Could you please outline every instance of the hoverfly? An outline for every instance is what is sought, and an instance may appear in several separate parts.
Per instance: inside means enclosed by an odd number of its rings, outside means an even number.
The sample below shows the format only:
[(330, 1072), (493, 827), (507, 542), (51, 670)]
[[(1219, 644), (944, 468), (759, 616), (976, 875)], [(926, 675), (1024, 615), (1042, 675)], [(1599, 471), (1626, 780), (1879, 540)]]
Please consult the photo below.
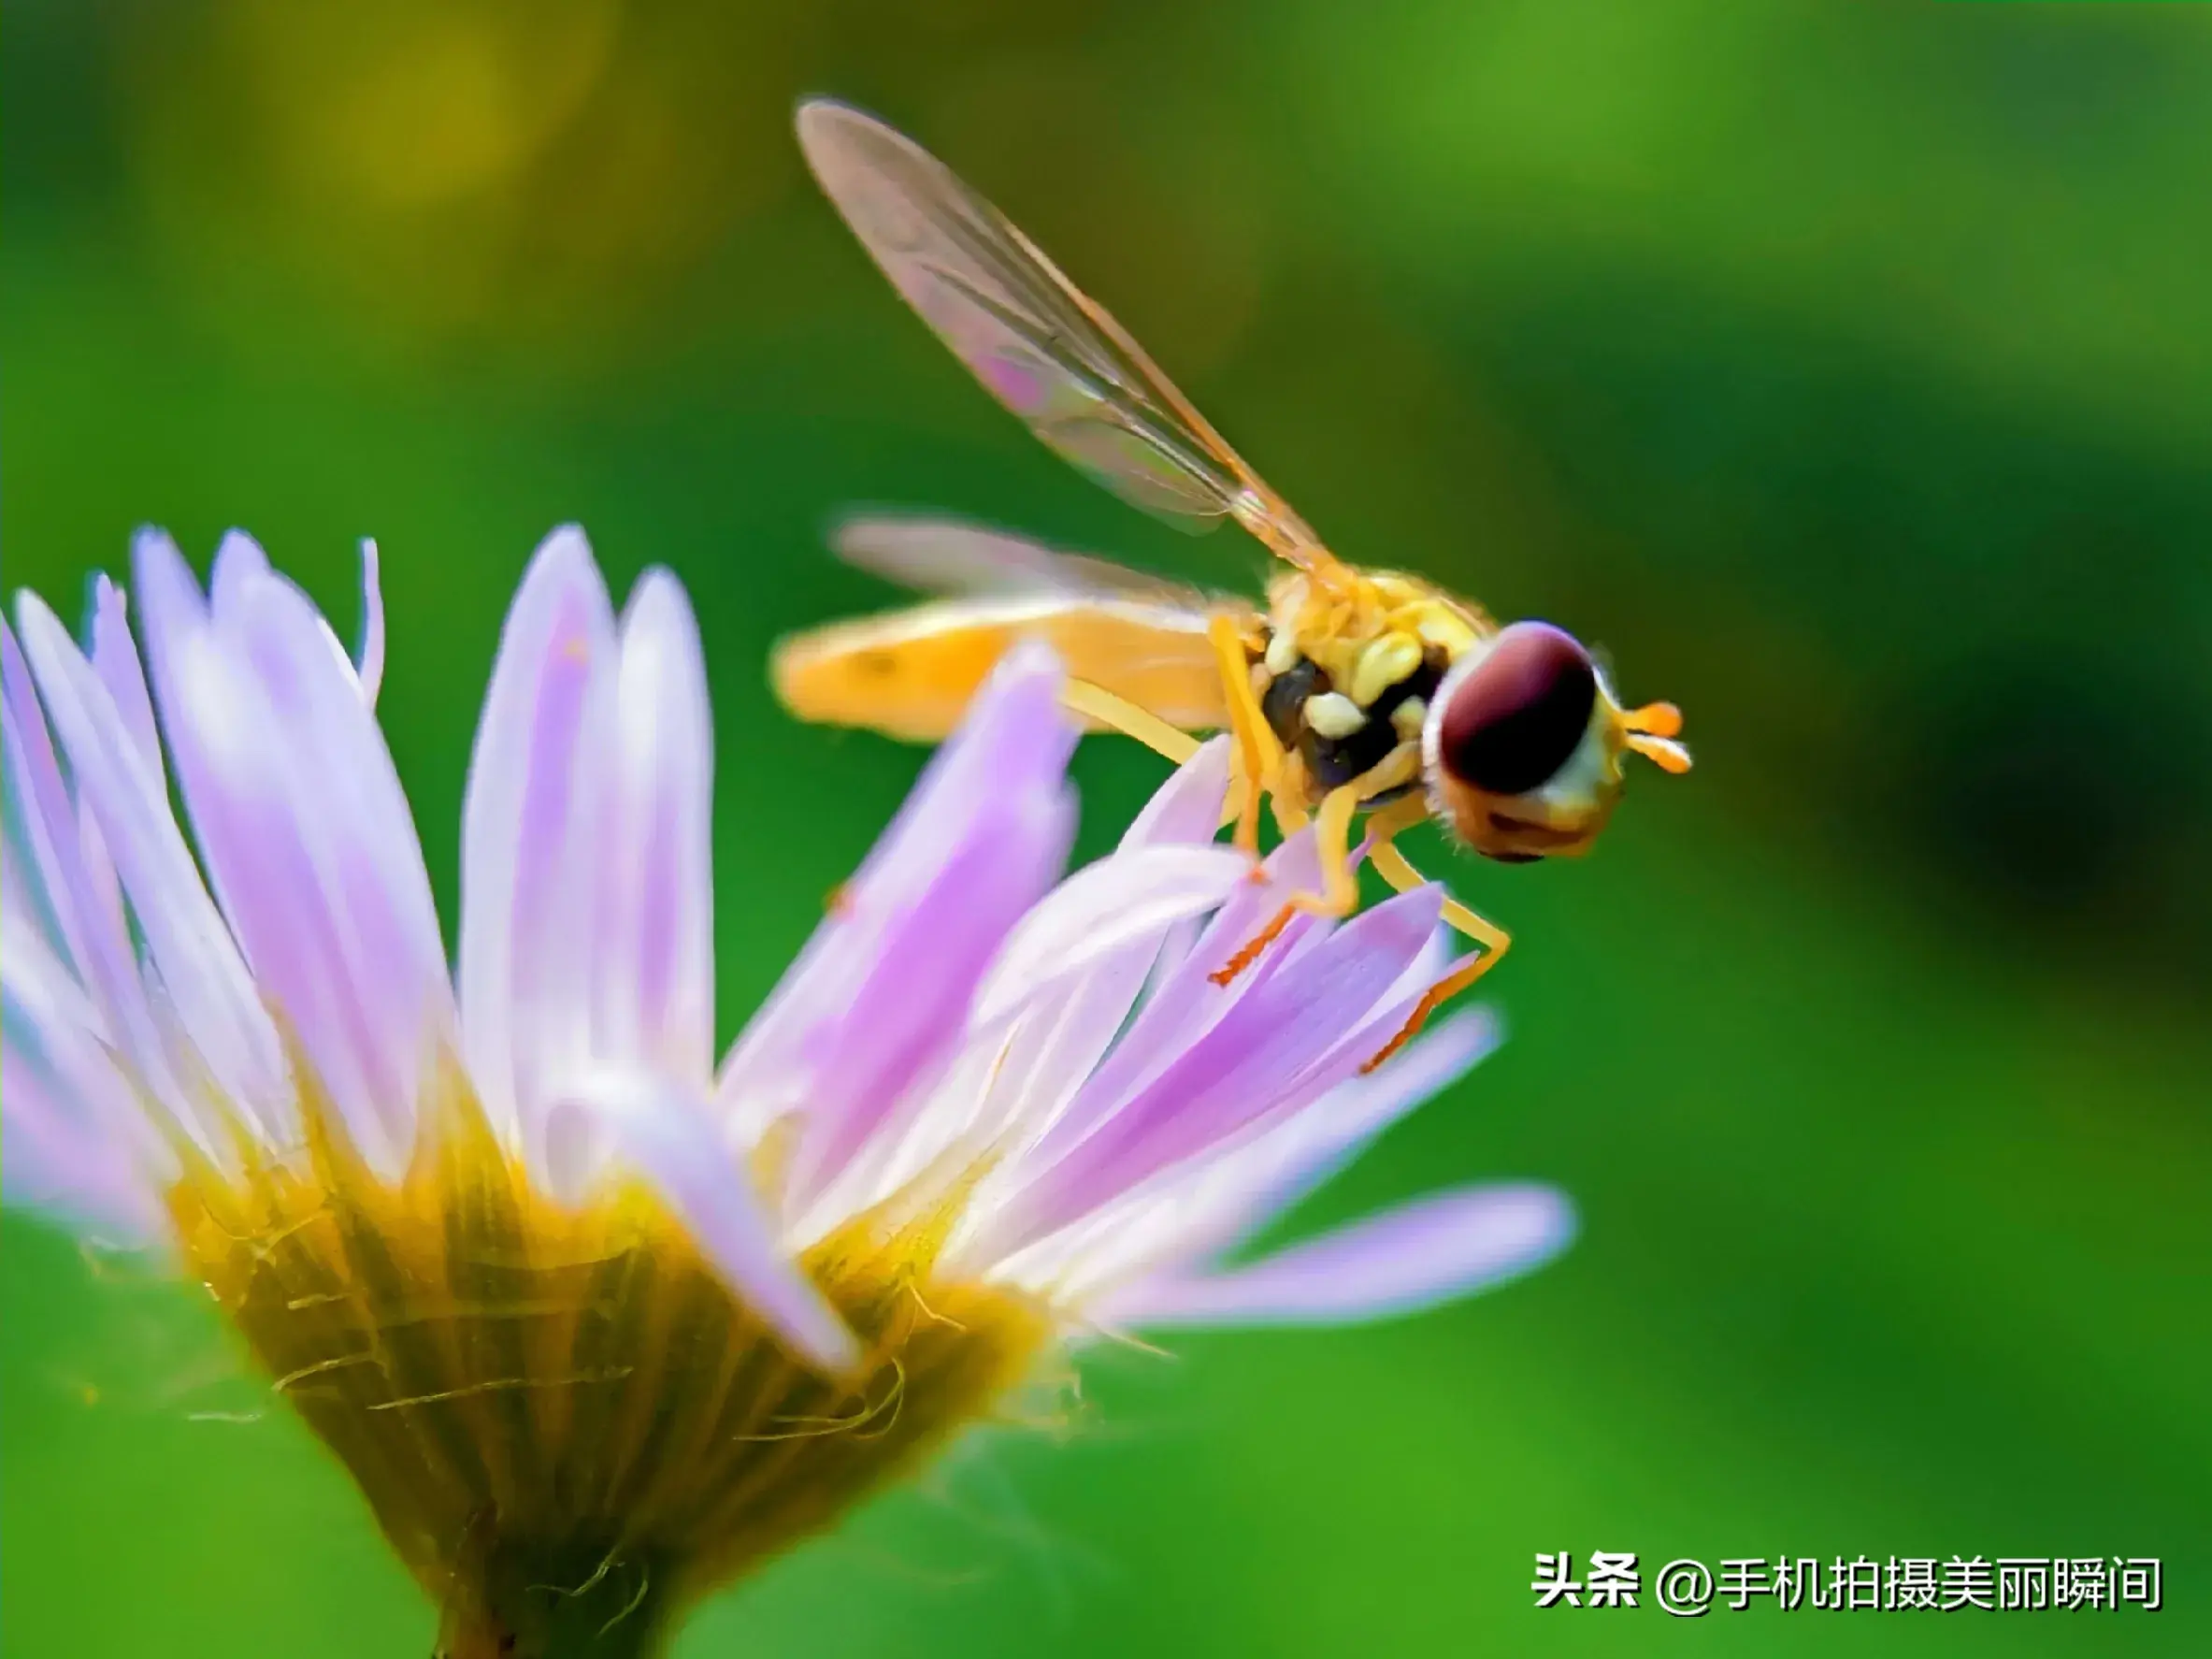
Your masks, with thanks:
[[(1603, 670), (1572, 635), (1541, 621), (1501, 626), (1477, 606), (1413, 575), (1357, 568), (1339, 560), (1164, 376), (1132, 338), (991, 205), (911, 139), (849, 105), (816, 99), (797, 110), (797, 138), (819, 183), (896, 288), (994, 396), (1052, 449), (1137, 506), (1200, 528), (1232, 518), (1283, 561), (1264, 605), (1187, 592), (1113, 565), (948, 519), (869, 517), (842, 526), (837, 550), (852, 563), (947, 598), (890, 614), (826, 627), (780, 642), (770, 666), (777, 695), (799, 717), (925, 742), (944, 738), (1001, 653), (1020, 637), (1043, 637), (1070, 672), (1067, 701), (1090, 729), (1119, 729), (1180, 763), (1197, 750), (1194, 729), (1232, 734), (1234, 843), (1257, 857), (1263, 800), (1286, 832), (1313, 824), (1322, 890), (1300, 894), (1215, 976), (1228, 984), (1301, 911), (1343, 916), (1358, 903), (1352, 826), (1364, 814), (1368, 858), (1399, 891), (1423, 882), (1392, 838), (1427, 817), (1490, 858), (1519, 862), (1585, 851), (1616, 806), (1630, 749), (1677, 773), (1690, 765), (1673, 704), (1623, 708)], [(1510, 935), (1454, 900), (1442, 917), (1483, 948), (1432, 989), (1372, 1068), (1503, 955)]]

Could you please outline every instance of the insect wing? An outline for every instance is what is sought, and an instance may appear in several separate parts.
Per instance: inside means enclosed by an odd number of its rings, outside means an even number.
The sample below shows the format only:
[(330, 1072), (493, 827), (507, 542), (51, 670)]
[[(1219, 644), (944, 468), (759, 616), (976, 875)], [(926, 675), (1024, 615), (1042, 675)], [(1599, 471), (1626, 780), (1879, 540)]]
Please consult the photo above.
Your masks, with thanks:
[(831, 547), (844, 562), (901, 585), (923, 592), (979, 596), (1120, 596), (1152, 600), (1163, 606), (1204, 609), (1208, 602), (1199, 593), (1105, 559), (1056, 550), (1027, 538), (952, 516), (858, 512), (840, 521), (830, 533)]
[(1050, 447), (1133, 504), (1198, 528), (1232, 516), (1280, 555), (1316, 571), (1335, 566), (1312, 531), (1228, 446), (1113, 319), (1081, 292), (1005, 217), (923, 149), (872, 117), (831, 100), (804, 103), (797, 120), (801, 147), (821, 185), (893, 284), (992, 394)]

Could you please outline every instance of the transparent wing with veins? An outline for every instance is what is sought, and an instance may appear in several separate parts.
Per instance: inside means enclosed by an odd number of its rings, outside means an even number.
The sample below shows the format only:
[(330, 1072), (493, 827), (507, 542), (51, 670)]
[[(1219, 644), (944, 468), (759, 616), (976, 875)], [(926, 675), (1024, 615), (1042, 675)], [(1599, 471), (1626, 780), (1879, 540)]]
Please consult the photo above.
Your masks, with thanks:
[(843, 562), (907, 587), (924, 592), (975, 597), (1099, 597), (1135, 599), (1202, 613), (1214, 609), (1250, 610), (1249, 601), (1211, 597), (1197, 589), (1099, 557), (1059, 550), (1020, 535), (953, 516), (860, 511), (840, 519), (830, 530), (830, 546)]
[(893, 284), (993, 395), (1055, 451), (1139, 507), (1195, 528), (1231, 517), (1288, 562), (1325, 576), (1341, 568), (1301, 519), (1237, 455), (1114, 319), (1082, 293), (1003, 215), (920, 147), (872, 117), (832, 100), (802, 104), (797, 116), (798, 140), (820, 184)]

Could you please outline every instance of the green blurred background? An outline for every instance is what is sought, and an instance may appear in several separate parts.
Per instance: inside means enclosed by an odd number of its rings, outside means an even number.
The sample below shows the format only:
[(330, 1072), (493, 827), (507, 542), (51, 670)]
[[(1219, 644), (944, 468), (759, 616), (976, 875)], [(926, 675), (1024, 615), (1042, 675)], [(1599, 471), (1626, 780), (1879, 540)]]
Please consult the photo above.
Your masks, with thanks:
[[(917, 753), (792, 727), (764, 693), (762, 654), (778, 632), (888, 599), (819, 550), (825, 518), (854, 500), (949, 507), (1215, 584), (1249, 584), (1260, 555), (1233, 534), (1188, 541), (1084, 484), (995, 409), (895, 299), (803, 177), (787, 128), (797, 96), (830, 91), (873, 106), (958, 166), (1111, 306), (1347, 557), (1415, 567), (1511, 614), (1544, 613), (1611, 647), (1627, 694), (1682, 702), (1700, 767), (1680, 783), (1646, 771), (1595, 858), (1528, 871), (1448, 862), (1450, 876), (1520, 941), (1493, 991), (1514, 1031), (1507, 1049), (1313, 1205), (1304, 1225), (1450, 1178), (1543, 1176), (1577, 1195), (1587, 1232), (1561, 1264), (1483, 1301), (1366, 1332), (1205, 1338), (1095, 1363), (1074, 1436), (996, 1435), (703, 1613), (682, 1654), (2180, 1653), (2212, 1652), (2212, 12), (2091, 7), (920, 0), (685, 6), (640, 0), (11, 0), (5, 59), (5, 578), (65, 602), (150, 520), (204, 558), (224, 527), (246, 525), (350, 627), (356, 537), (381, 540), (394, 642), (382, 708), (451, 924), (459, 795), (478, 700), (510, 584), (546, 528), (581, 520), (619, 588), (648, 561), (672, 565), (698, 602), (720, 716), (719, 934), (725, 1030), (754, 1005), (900, 796)], [(432, 1625), (335, 1466), (256, 1393), (202, 1306), (15, 1217), (0, 1224), (0, 1646), (9, 1655), (424, 1653)], [(2162, 1555), (2164, 1613), (1534, 1612), (1534, 1551), (1682, 1555)], [(1092, 743), (1078, 762), (1097, 847), (1160, 775), (1144, 754)]]

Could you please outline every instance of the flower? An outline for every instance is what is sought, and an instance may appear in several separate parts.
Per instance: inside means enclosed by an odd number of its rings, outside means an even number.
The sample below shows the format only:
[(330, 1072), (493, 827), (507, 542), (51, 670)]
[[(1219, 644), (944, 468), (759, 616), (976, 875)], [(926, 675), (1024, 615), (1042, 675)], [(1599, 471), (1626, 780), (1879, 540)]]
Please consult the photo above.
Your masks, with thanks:
[[(653, 571), (616, 615), (581, 533), (559, 530), (538, 552), (509, 614), (477, 737), (464, 813), (458, 967), (450, 974), (418, 839), (373, 709), (384, 644), (371, 547), (360, 660), (246, 536), (225, 539), (205, 595), (165, 535), (141, 533), (133, 555), (145, 668), (116, 586), (99, 582), (84, 649), (32, 594), (0, 635), (6, 777), (4, 1171), (7, 1195), (107, 1236), (166, 1249), (215, 1296), (274, 1385), (352, 1473), (396, 1552), (444, 1610), (448, 1653), (649, 1652), (687, 1603), (835, 1519), (1069, 1348), (1097, 1334), (1196, 1323), (1340, 1320), (1417, 1307), (1528, 1269), (1563, 1246), (1573, 1223), (1564, 1199), (1536, 1185), (1455, 1190), (1244, 1265), (1227, 1261), (1264, 1223), (1487, 1050), (1486, 1018), (1461, 1015), (1372, 1074), (1361, 1071), (1445, 962), (1434, 888), (1397, 897), (1340, 926), (1302, 915), (1228, 988), (1208, 978), (1316, 870), (1307, 839), (1287, 840), (1258, 871), (1216, 840), (1228, 768), (1218, 740), (1171, 778), (1111, 855), (1061, 879), (1076, 819), (1057, 666), (1041, 648), (1010, 656), (760, 1012), (717, 1066), (713, 1048), (709, 713), (698, 636), (680, 584)], [(172, 770), (198, 857), (168, 807)]]

